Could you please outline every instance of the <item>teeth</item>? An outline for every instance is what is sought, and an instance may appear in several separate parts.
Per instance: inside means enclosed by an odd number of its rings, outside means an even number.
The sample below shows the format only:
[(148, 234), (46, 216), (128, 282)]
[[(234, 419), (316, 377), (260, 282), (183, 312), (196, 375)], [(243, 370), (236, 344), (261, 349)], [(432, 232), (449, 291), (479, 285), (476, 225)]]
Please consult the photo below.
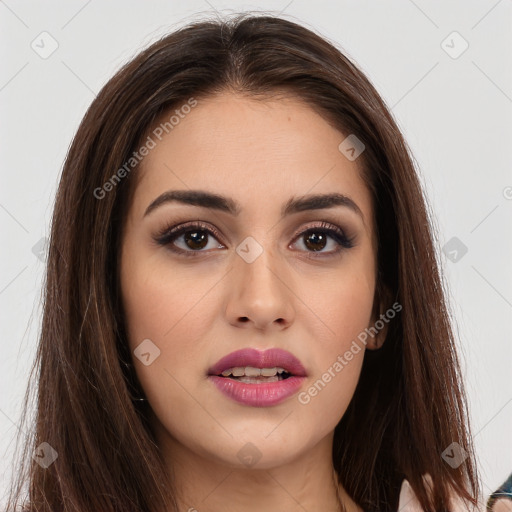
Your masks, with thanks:
[(253, 377), (260, 376), (261, 374), (261, 369), (252, 367), (245, 367), (245, 376), (249, 377)]
[(256, 377), (261, 375), (265, 377), (273, 377), (286, 371), (282, 367), (265, 368), (257, 368), (248, 366), (246, 367), (236, 367), (227, 369), (222, 372), (222, 376), (227, 377), (231, 375), (238, 377)]

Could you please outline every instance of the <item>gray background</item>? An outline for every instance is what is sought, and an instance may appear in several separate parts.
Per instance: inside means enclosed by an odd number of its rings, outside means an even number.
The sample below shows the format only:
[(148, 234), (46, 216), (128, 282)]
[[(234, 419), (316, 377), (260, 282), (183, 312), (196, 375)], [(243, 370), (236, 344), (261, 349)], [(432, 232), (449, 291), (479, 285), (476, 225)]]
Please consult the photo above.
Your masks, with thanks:
[[(88, 105), (113, 73), (144, 46), (177, 27), (205, 15), (246, 10), (269, 11), (301, 23), (325, 36), (357, 62), (386, 101), (411, 147), (435, 217), (439, 234), (438, 249), (458, 334), (476, 446), (486, 495), (496, 488), (512, 470), (510, 435), (512, 424), (512, 348), (509, 322), (512, 317), (512, 242), (511, 235), (512, 201), (511, 142), (512, 126), (511, 0), (433, 2), (406, 0), (391, 2), (282, 0), (253, 3), (215, 0), (134, 2), (122, 1), (17, 2), (0, 0), (1, 67), (0, 72), (1, 151), (0, 224), (2, 239), (0, 278), (1, 357), (0, 362), (0, 476), (0, 498), (6, 488), (12, 450), (29, 368), (35, 349), (41, 313), (40, 298), (44, 267), (44, 239), (48, 232), (56, 186), (68, 146)], [(45, 59), (39, 55), (58, 43), (57, 49)], [(462, 54), (465, 39), (470, 46)]]

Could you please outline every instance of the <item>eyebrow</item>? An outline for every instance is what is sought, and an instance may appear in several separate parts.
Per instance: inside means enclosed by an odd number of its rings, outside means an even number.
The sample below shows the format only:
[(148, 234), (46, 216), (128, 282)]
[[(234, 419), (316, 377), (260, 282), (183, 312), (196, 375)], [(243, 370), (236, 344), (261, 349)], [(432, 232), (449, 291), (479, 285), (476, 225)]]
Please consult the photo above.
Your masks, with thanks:
[[(233, 199), (217, 194), (201, 190), (174, 190), (164, 192), (149, 204), (144, 213), (144, 217), (152, 212), (162, 205), (173, 202), (189, 205), (214, 209), (237, 216), (241, 213), (241, 205)], [(345, 195), (338, 193), (332, 193), (328, 194), (312, 194), (299, 197), (292, 197), (284, 204), (281, 210), (281, 216), (284, 217), (288, 215), (309, 210), (314, 210), (325, 209), (340, 206), (346, 207), (350, 209), (360, 216), (364, 222), (364, 217), (360, 208), (352, 199)]]

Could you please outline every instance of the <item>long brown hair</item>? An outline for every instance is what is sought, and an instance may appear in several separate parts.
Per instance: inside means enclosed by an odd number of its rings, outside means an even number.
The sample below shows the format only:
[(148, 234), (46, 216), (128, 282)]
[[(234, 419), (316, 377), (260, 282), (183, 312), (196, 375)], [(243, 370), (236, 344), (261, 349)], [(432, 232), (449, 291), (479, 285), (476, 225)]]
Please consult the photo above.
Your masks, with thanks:
[[(144, 394), (135, 375), (120, 304), (118, 274), (119, 243), (130, 198), (136, 183), (136, 167), (99, 195), (98, 190), (131, 158), (158, 117), (171, 108), (227, 90), (262, 98), (283, 92), (301, 98), (344, 134), (355, 134), (366, 146), (358, 162), (373, 197), (378, 243), (378, 283), (375, 300), (387, 296), (402, 304), (402, 311), (390, 324), (385, 343), (380, 350), (367, 351), (357, 389), (346, 412), (334, 431), (333, 465), (342, 484), (355, 501), (367, 511), (396, 510), (401, 481), (407, 477), (426, 512), (448, 511), (450, 491), (476, 503), (480, 493), (464, 390), (438, 264), (430, 217), (409, 149), (384, 102), (364, 74), (332, 44), (301, 25), (273, 16), (245, 14), (227, 20), (194, 22), (159, 40), (137, 55), (106, 84), (88, 109), (68, 151), (56, 199), (49, 243), (42, 326), (33, 373), (38, 385), (34, 425), (30, 425), (31, 439), (22, 439), (25, 447), (9, 503), (18, 502), (26, 485), (28, 511), (177, 511), (172, 475), (168, 475), (148, 420), (149, 403), (133, 400)], [(59, 455), (46, 469), (29, 456), (43, 443), (48, 443)], [(441, 455), (454, 442), (469, 455), (463, 463), (453, 469)], [(429, 473), (435, 488), (430, 495), (422, 484), (422, 475)], [(28, 387), (23, 416), (27, 413)]]

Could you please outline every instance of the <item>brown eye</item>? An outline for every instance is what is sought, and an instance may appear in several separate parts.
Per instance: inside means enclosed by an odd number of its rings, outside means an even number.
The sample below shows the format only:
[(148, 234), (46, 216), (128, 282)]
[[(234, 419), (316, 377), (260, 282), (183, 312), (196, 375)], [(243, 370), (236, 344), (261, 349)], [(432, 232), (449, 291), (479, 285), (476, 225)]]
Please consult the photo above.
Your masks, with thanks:
[(308, 249), (315, 251), (319, 251), (325, 248), (327, 244), (327, 237), (325, 233), (311, 232), (304, 235), (305, 244)]
[(185, 243), (187, 247), (193, 250), (203, 249), (207, 245), (208, 241), (208, 233), (204, 230), (195, 230), (193, 231), (187, 231), (182, 235)]
[(309, 228), (305, 231), (298, 233), (295, 244), (303, 245), (305, 252), (312, 253), (316, 253), (320, 256), (334, 255), (345, 249), (348, 249), (354, 246), (354, 238), (347, 237), (343, 230), (329, 223), (322, 222), (318, 227)]
[(163, 229), (154, 239), (159, 245), (167, 246), (174, 252), (187, 256), (192, 256), (199, 255), (207, 251), (202, 249), (219, 248), (225, 248), (222, 244), (213, 242), (220, 237), (214, 229), (209, 227), (205, 224), (199, 223), (191, 223)]

